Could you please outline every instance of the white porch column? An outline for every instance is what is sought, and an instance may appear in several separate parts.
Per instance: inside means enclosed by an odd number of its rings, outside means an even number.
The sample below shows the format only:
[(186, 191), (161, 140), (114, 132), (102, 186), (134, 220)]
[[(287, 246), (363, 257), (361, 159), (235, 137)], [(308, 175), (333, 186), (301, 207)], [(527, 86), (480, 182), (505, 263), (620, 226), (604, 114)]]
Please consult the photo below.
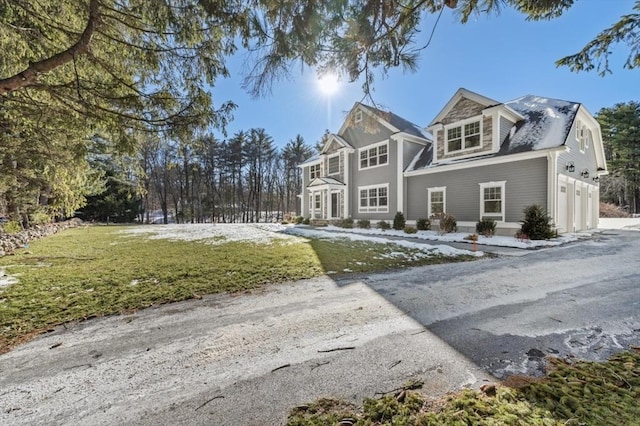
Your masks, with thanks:
[(311, 219), (315, 219), (315, 191), (311, 191), (310, 209), (310, 213)]

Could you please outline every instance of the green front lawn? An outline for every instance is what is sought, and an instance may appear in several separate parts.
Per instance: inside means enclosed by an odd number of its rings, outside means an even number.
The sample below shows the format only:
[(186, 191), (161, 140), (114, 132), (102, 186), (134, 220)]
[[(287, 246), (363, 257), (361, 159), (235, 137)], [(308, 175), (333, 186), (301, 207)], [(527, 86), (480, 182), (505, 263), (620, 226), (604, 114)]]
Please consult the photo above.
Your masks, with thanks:
[(275, 241), (268, 245), (251, 243), (229, 242), (217, 246), (195, 241), (172, 241), (122, 233), (126, 226), (90, 226), (70, 230), (33, 242), (27, 250), (20, 250), (14, 255), (0, 258), (0, 269), (17, 278), (19, 283), (0, 289), (0, 353), (8, 351), (14, 345), (54, 326), (76, 320), (136, 310), (158, 304), (183, 300), (213, 293), (242, 291), (270, 283), (277, 283), (313, 277), (328, 273), (368, 272), (448, 261), (466, 260), (470, 258), (418, 257), (418, 250), (399, 247), (394, 244), (378, 244), (340, 240), (315, 240), (291, 244)]

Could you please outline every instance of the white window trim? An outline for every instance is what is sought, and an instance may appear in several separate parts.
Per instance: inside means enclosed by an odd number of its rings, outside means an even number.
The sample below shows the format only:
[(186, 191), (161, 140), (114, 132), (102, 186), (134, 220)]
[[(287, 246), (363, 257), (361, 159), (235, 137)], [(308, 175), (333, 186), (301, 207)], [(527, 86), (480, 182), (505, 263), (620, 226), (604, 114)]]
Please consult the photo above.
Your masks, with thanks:
[[(319, 177), (321, 177), (321, 172), (322, 170), (321, 163), (317, 163), (309, 166), (309, 180), (310, 182)], [(312, 168), (313, 168), (316, 167), (318, 168), (317, 176), (313, 177), (312, 176)]]
[[(342, 212), (340, 210), (340, 206), (341, 208), (343, 202), (342, 197), (343, 191), (341, 190), (331, 190), (329, 193), (329, 202), (331, 206), (331, 210), (330, 208), (327, 216), (332, 219), (336, 219), (341, 217)], [(333, 194), (337, 194), (338, 198), (338, 201), (337, 216), (332, 216), (333, 203), (333, 199), (331, 198)]]
[[(480, 219), (487, 217), (494, 218), (495, 222), (504, 223), (506, 218), (506, 181), (495, 181), (493, 182), (487, 182), (479, 183), (480, 189), (480, 199), (479, 197), (480, 205)], [(486, 213), (484, 207), (484, 189), (492, 187), (501, 187), (501, 214), (491, 213)]]
[[(444, 151), (445, 155), (461, 153), (477, 150), (483, 148), (483, 116), (479, 115), (474, 117), (446, 125), (443, 131)], [(473, 122), (479, 122), (479, 127), (480, 145), (475, 147), (468, 148), (464, 148), (465, 142), (464, 134), (461, 134), (462, 142), (462, 149), (453, 151), (449, 151), (448, 146), (448, 130), (452, 128), (461, 127), (461, 131), (464, 133), (464, 125), (468, 124)]]
[(355, 123), (358, 123), (362, 121), (363, 117), (363, 113), (361, 110), (357, 110), (355, 113), (355, 117), (354, 119)]
[[(385, 141), (369, 145), (358, 149), (357, 156), (358, 166), (358, 170), (367, 170), (386, 166), (390, 164), (389, 162), (390, 158), (389, 141)], [(379, 163), (374, 166), (368, 166), (363, 168), (361, 165), (361, 152), (384, 145), (388, 146), (387, 147), (387, 159), (386, 163), (382, 164)], [(379, 159), (379, 153), (378, 156)]]
[[(335, 175), (339, 175), (340, 173), (340, 166), (341, 164), (340, 153), (336, 153), (329, 156), (328, 155), (327, 162), (327, 175), (330, 176)], [(338, 159), (338, 171), (334, 173), (330, 173), (330, 163), (331, 159), (337, 157)]]
[[(381, 184), (362, 186), (357, 187), (357, 193), (358, 213), (388, 213), (389, 211), (390, 196), (389, 189), (389, 183), (384, 183), (386, 184)], [(370, 206), (365, 207), (361, 207), (361, 194), (360, 194), (362, 190), (368, 190), (374, 188), (386, 188), (387, 192), (387, 204), (383, 209), (379, 205), (372, 209)]]
[(431, 202), (431, 193), (434, 192), (442, 192), (443, 194), (443, 212), (446, 212), (446, 186), (442, 187), (433, 187), (427, 188), (428, 193), (427, 196), (427, 203), (428, 217), (430, 218), (433, 216)]
[[(321, 192), (311, 192), (309, 195), (309, 212), (315, 219), (317, 214), (322, 214), (323, 208), (323, 197)], [(316, 197), (320, 197), (320, 207), (316, 209)]]

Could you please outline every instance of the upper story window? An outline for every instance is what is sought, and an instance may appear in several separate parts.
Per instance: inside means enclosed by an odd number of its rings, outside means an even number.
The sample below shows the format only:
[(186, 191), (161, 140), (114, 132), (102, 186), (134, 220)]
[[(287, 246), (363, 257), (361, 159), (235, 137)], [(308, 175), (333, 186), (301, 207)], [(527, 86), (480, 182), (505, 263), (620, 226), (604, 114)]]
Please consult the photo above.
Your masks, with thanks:
[(584, 153), (589, 147), (592, 143), (593, 137), (593, 133), (582, 121), (578, 120), (576, 122), (576, 137), (575, 137), (578, 142), (580, 151)]
[(362, 111), (361, 110), (357, 110), (355, 113), (355, 123), (358, 123), (362, 121), (363, 115)]
[(364, 148), (360, 150), (360, 169), (386, 165), (388, 164), (388, 144), (389, 143), (385, 142), (382, 144), (371, 147)]
[(311, 165), (309, 169), (309, 174), (310, 180), (312, 180), (318, 177), (320, 177), (320, 164), (313, 164), (315, 165)]
[(481, 145), (481, 129), (480, 120), (476, 120), (456, 126), (446, 128), (446, 149), (447, 153), (462, 151), (482, 146)]
[(336, 155), (328, 158), (328, 174), (330, 175), (334, 175), (339, 173), (340, 171), (340, 159), (339, 155)]

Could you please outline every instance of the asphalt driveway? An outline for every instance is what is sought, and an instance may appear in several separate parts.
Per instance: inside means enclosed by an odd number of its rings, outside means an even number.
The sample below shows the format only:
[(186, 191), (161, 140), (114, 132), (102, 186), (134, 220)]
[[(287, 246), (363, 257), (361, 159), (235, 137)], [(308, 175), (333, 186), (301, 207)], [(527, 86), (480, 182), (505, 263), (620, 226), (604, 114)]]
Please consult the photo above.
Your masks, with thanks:
[(515, 373), (540, 374), (546, 354), (601, 359), (630, 345), (640, 345), (640, 231), (608, 231), (591, 239), (556, 248), (533, 251), (524, 256), (492, 258), (468, 263), (430, 266), (368, 276), (333, 280), (328, 277), (266, 288), (250, 294), (217, 296), (144, 310), (131, 315), (97, 319), (59, 329), (0, 356), (0, 424), (111, 424), (258, 425), (284, 423), (289, 408), (319, 397), (331, 395), (358, 402), (377, 393), (390, 391), (412, 380), (424, 380), (426, 392), (436, 395)]

